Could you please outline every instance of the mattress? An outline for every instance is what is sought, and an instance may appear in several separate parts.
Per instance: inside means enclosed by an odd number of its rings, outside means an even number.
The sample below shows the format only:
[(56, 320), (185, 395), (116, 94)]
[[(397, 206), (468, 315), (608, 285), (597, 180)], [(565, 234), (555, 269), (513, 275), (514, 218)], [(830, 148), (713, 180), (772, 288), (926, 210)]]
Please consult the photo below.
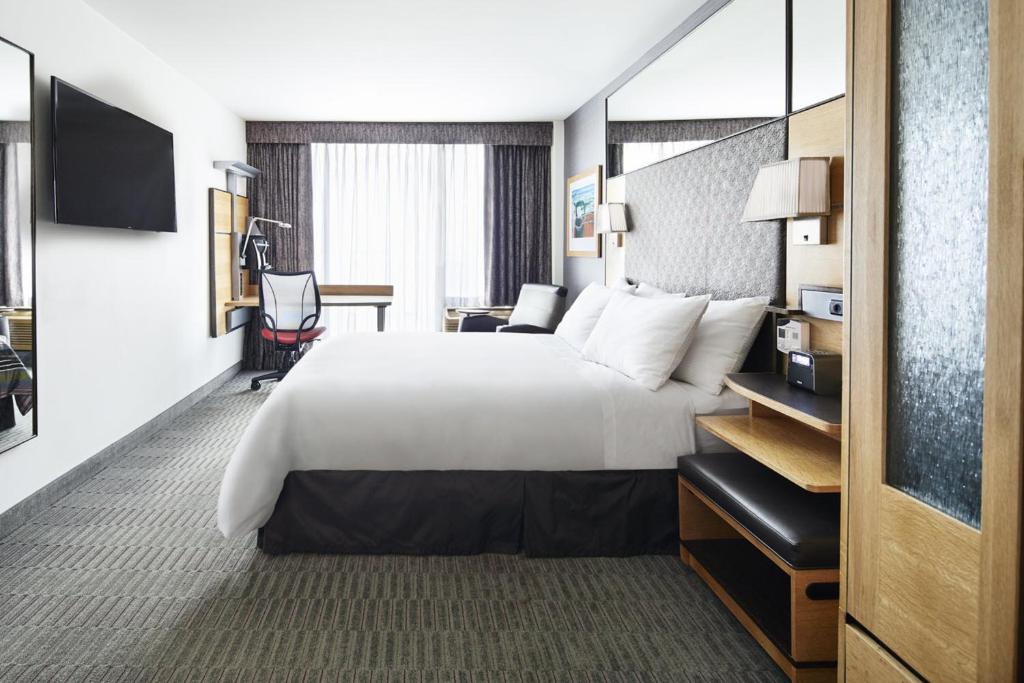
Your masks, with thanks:
[[(749, 401), (731, 389), (725, 388), (717, 396), (708, 393), (691, 385), (687, 384), (685, 386), (691, 395), (691, 399), (694, 403), (696, 415), (723, 415), (746, 414), (749, 409)], [(695, 453), (715, 453), (732, 452), (736, 449), (704, 429), (695, 426)]]
[(698, 452), (695, 416), (737, 406), (732, 391), (715, 397), (684, 383), (670, 382), (654, 393), (609, 368), (586, 361), (560, 338), (548, 335), (484, 334), (366, 334), (343, 335), (322, 343), (299, 362), (256, 413), (227, 465), (218, 502), (218, 526), (227, 537), (238, 536), (260, 527), (270, 517), (288, 472), (315, 470), (368, 471), (463, 470), (572, 471), (674, 469), (677, 456)]

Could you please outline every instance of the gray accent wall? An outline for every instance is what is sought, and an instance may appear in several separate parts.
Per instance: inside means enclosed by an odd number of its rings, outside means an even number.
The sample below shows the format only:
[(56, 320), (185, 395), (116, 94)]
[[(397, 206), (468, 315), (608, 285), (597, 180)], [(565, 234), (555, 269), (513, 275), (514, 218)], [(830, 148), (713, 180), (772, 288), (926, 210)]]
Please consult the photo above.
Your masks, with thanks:
[[(565, 177), (570, 177), (596, 165), (606, 166), (605, 99), (689, 32), (728, 3), (730, 0), (708, 0), (680, 25), (650, 49), (625, 71), (567, 118), (564, 125), (565, 155)], [(569, 290), (568, 298), (570, 303), (586, 285), (592, 282), (602, 282), (604, 278), (604, 263), (603, 258), (564, 257), (564, 283)]]
[(742, 211), (760, 166), (786, 159), (787, 120), (779, 120), (631, 173), (627, 182), (627, 202), (632, 227), (625, 253), (625, 273), (629, 278), (647, 282), (666, 290), (690, 295), (711, 294), (714, 299), (729, 299), (752, 296), (769, 296), (776, 304), (785, 298), (785, 229), (782, 221), (741, 223)]

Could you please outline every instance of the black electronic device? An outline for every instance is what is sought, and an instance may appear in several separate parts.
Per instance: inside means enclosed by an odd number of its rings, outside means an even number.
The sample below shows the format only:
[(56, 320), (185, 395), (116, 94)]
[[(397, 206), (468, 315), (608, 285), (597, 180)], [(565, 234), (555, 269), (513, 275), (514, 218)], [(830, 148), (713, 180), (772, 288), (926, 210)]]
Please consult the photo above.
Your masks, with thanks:
[(800, 351), (794, 350), (789, 352), (788, 359), (787, 381), (792, 385), (809, 390), (819, 395), (832, 396), (840, 393), (842, 382), (842, 358), (841, 354), (819, 351)]

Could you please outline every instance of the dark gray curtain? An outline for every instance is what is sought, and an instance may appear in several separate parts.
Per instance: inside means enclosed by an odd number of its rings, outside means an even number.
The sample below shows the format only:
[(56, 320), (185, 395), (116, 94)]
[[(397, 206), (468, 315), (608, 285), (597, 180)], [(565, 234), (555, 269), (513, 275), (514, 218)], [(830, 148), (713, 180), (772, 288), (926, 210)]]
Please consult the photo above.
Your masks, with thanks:
[(514, 305), (523, 283), (549, 283), (551, 278), (551, 245), (550, 146), (492, 145), (485, 149), (485, 263), (488, 286), (488, 304), (493, 305)]
[[(312, 184), (311, 150), (308, 144), (250, 144), (248, 146), (248, 163), (261, 171), (260, 175), (249, 183), (250, 215), (287, 222), (293, 226), (290, 230), (258, 223), (270, 243), (269, 260), (275, 270), (285, 272), (311, 270), (313, 266)], [(274, 366), (273, 344), (264, 341), (260, 335), (260, 322), (255, 317), (247, 327), (243, 353), (243, 369), (268, 369)]]
[(250, 121), (246, 124), (247, 143), (326, 143), (397, 144), (462, 144), (551, 146), (554, 127), (551, 122), (480, 123), (378, 122), (306, 122)]

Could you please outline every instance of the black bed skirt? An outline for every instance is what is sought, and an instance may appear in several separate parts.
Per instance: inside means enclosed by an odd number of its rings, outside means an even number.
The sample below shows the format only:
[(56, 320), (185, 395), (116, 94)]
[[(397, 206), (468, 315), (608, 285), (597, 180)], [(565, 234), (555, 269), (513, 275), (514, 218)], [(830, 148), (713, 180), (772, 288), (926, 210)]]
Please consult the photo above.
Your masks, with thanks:
[(676, 474), (674, 470), (654, 470), (574, 472), (460, 471), (299, 471), (288, 473), (272, 517), (259, 532), (257, 545), (269, 554), (298, 553), (461, 555), (484, 553), (524, 554), (535, 557), (618, 556), (677, 553), (678, 549), (678, 519)]

